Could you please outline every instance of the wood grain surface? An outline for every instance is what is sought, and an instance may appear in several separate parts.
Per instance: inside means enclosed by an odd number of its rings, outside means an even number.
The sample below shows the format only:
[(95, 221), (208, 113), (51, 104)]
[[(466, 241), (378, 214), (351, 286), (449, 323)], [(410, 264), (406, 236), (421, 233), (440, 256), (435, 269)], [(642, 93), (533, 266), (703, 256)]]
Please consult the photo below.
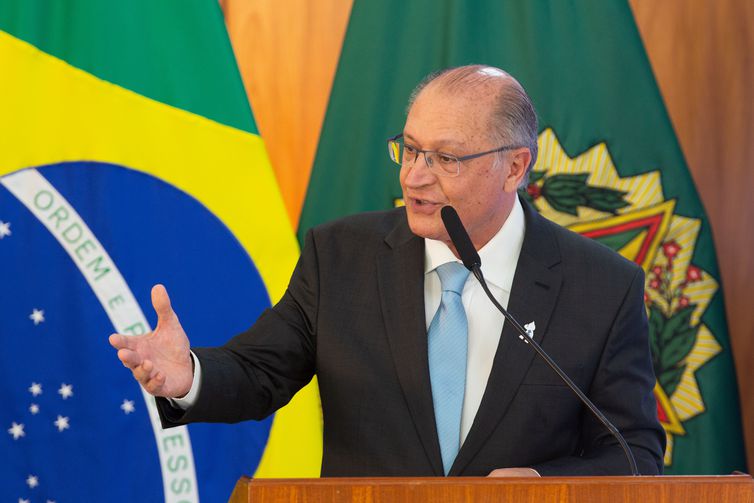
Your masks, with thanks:
[(495, 503), (503, 501), (539, 503), (544, 502), (556, 503), (560, 502), (661, 503), (681, 502), (752, 503), (754, 496), (754, 482), (750, 476), (727, 476), (723, 477), (614, 477), (482, 478), (478, 477), (353, 479), (349, 478), (305, 479), (250, 479), (244, 476), (239, 480), (229, 503), (347, 503), (454, 502)]

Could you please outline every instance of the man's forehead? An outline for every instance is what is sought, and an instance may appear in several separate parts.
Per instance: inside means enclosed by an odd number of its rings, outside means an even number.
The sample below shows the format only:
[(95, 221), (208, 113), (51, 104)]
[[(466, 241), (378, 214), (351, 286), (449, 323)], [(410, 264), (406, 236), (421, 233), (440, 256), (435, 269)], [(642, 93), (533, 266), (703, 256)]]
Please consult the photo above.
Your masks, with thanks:
[(427, 137), (426, 131), (420, 130), (416, 132), (412, 130), (404, 129), (404, 139), (417, 145), (426, 146), (423, 144), (429, 140), (428, 146), (432, 148), (444, 148), (448, 149), (459, 148), (463, 148), (469, 141), (466, 129), (449, 130)]
[(498, 91), (490, 86), (476, 86), (454, 89), (442, 86), (435, 86), (429, 85), (417, 97), (407, 116), (412, 117), (414, 109), (421, 109), (423, 116), (428, 114), (436, 118), (445, 118), (452, 123), (460, 119), (474, 122), (481, 121), (485, 123), (490, 111), (494, 108)]
[(408, 116), (404, 129), (404, 135), (406, 139), (422, 148), (459, 150), (473, 144), (485, 141), (489, 131), (489, 106), (483, 106), (479, 100), (473, 100), (453, 94), (430, 91), (423, 96), (418, 97)]
[(486, 66), (474, 66), (472, 67), (461, 67), (453, 69), (442, 74), (429, 83), (426, 87), (431, 88), (433, 87), (455, 92), (462, 92), (481, 93), (488, 92), (493, 89), (498, 89), (507, 84), (512, 77), (504, 71), (498, 68)]
[(430, 83), (420, 92), (415, 101), (429, 101), (437, 106), (452, 107), (459, 107), (463, 109), (474, 110), (479, 113), (483, 110), (479, 109), (490, 110), (500, 93), (503, 84), (500, 79), (491, 79), (487, 78), (473, 81), (459, 82), (444, 82), (439, 79)]

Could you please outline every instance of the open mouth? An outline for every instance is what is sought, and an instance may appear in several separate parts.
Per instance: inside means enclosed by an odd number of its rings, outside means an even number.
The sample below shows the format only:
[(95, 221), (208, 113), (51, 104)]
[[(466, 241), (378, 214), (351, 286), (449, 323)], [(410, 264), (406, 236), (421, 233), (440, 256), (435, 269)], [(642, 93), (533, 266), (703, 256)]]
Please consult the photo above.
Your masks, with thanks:
[(422, 211), (433, 211), (441, 207), (441, 204), (430, 200), (411, 197), (410, 200), (411, 205), (415, 210)]

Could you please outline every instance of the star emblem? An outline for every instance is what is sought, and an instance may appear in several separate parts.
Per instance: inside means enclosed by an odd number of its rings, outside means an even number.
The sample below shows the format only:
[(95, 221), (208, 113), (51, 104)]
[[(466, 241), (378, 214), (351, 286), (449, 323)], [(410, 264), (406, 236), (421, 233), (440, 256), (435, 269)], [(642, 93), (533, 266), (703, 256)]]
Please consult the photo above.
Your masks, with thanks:
[(69, 422), (69, 418), (64, 416), (58, 415), (56, 421), (53, 422), (58, 429), (60, 433), (66, 429), (70, 428)]
[(45, 321), (44, 314), (44, 310), (34, 308), (32, 314), (29, 315), (29, 319), (33, 321), (35, 326)]
[(0, 221), (0, 239), (3, 239), (4, 237), (9, 236), (12, 234), (10, 228), (10, 222), (6, 222)]
[(21, 498), (19, 498), (18, 501), (18, 503), (30, 503), (30, 500)]
[(73, 386), (69, 384), (62, 383), (60, 388), (59, 388), (58, 392), (64, 400), (72, 396), (73, 395), (73, 391), (72, 390)]
[(33, 475), (30, 474), (26, 479), (26, 483), (29, 487), (33, 489), (39, 485), (39, 481), (37, 476)]
[(36, 415), (39, 411), (39, 405), (34, 403), (32, 403), (29, 408), (30, 413), (34, 415)]
[(7, 430), (10, 435), (12, 435), (14, 440), (16, 440), (21, 437), (25, 436), (24, 428), (24, 424), (20, 424), (13, 421), (11, 428)]
[(135, 408), (134, 406), (134, 402), (131, 400), (124, 399), (123, 402), (120, 407), (124, 412), (127, 415), (133, 412), (134, 412)]
[(28, 389), (28, 390), (32, 395), (36, 397), (42, 393), (42, 385), (39, 383), (33, 382), (29, 388)]

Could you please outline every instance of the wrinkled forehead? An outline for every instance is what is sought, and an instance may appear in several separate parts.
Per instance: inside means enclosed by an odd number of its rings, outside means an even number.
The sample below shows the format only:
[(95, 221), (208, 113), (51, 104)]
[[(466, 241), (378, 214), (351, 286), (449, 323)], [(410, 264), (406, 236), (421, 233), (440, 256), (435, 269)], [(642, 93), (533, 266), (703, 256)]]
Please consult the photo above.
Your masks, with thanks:
[(449, 91), (445, 89), (427, 87), (417, 98), (409, 112), (404, 130), (407, 137), (420, 143), (422, 148), (453, 148), (457, 149), (467, 145), (473, 149), (476, 144), (483, 145), (489, 141), (492, 103), (487, 94)]
[[(497, 99), (501, 91), (503, 77), (498, 73), (494, 76), (487, 75), (486, 71), (493, 72), (497, 69), (485, 68), (471, 72), (465, 68), (448, 71), (427, 84), (416, 97), (414, 102), (408, 111), (410, 117), (417, 105), (426, 112), (427, 108), (431, 108), (439, 116), (444, 116), (450, 120), (460, 119), (475, 123), (481, 122), (478, 126), (484, 129), (488, 129), (491, 116), (497, 105)], [(465, 126), (472, 126), (468, 122)]]

